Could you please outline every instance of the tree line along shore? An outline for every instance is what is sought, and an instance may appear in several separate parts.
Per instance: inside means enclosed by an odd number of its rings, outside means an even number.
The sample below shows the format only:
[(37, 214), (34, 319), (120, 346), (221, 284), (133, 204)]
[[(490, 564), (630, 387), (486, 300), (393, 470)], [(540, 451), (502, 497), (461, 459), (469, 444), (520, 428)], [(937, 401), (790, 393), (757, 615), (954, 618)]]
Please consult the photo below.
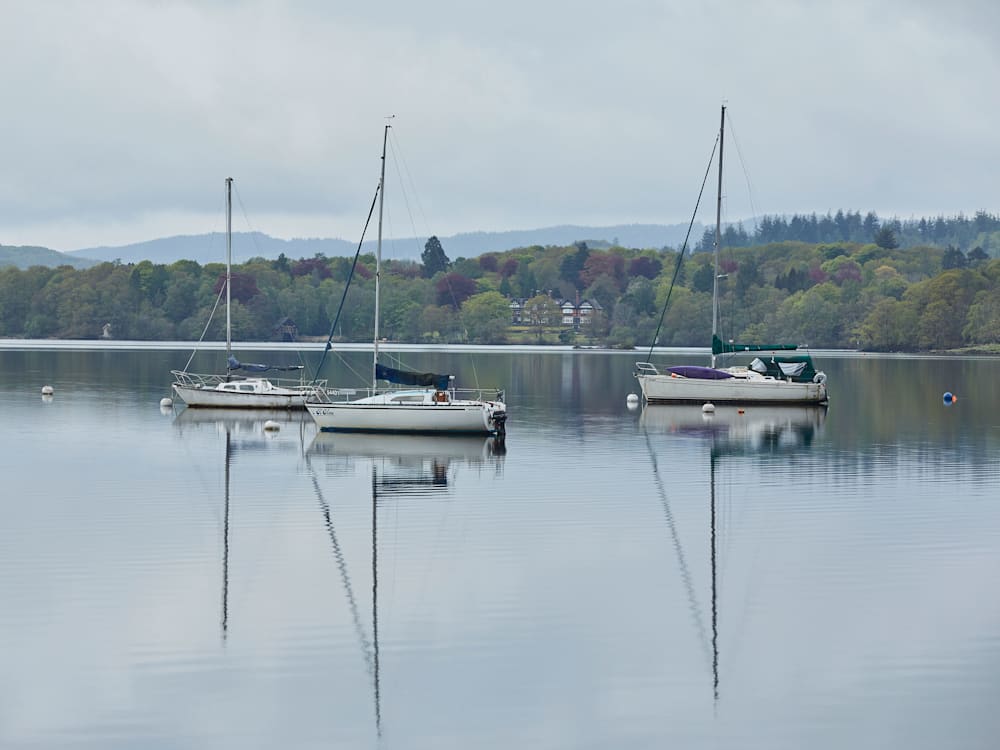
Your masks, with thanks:
[[(713, 255), (708, 234), (683, 258), (675, 248), (641, 249), (579, 242), (568, 246), (530, 246), (450, 261), (437, 237), (429, 238), (420, 261), (382, 260), (381, 333), (387, 340), (411, 343), (557, 343), (629, 348), (656, 344), (660, 346), (707, 346), (711, 339)], [(915, 244), (902, 248), (893, 225), (880, 225), (869, 242), (743, 242), (737, 231), (719, 254), (720, 316), (723, 337), (746, 341), (789, 341), (812, 347), (912, 352), (971, 348), (996, 352), (1000, 346), (1000, 262), (979, 244), (965, 251), (953, 245)], [(185, 260), (168, 264), (107, 262), (83, 269), (68, 267), (0, 268), (0, 336), (11, 338), (189, 340), (225, 338), (221, 301), (226, 266)], [(352, 258), (318, 256), (293, 260), (282, 255), (275, 259), (254, 258), (232, 267), (231, 312), (234, 340), (316, 339), (354, 342), (371, 340), (374, 302), (373, 256), (360, 256), (336, 328), (333, 320), (350, 275)]]

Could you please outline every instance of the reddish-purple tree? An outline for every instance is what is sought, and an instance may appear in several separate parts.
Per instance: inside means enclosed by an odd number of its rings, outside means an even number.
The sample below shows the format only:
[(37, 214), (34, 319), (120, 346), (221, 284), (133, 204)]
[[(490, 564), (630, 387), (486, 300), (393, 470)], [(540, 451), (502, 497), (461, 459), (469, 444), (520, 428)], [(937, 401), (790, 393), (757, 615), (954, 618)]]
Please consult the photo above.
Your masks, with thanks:
[(441, 277), (436, 284), (437, 302), (438, 306), (450, 306), (457, 310), (464, 301), (478, 292), (478, 286), (476, 281), (456, 272), (452, 272)]

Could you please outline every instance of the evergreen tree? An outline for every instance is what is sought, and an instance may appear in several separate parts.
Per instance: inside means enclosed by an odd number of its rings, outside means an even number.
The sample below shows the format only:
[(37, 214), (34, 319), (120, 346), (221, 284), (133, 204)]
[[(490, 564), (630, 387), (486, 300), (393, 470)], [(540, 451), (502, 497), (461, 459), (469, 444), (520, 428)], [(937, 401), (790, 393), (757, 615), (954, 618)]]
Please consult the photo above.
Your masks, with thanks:
[(431, 236), (425, 244), (424, 250), (421, 254), (421, 258), (423, 266), (423, 273), (426, 278), (430, 278), (440, 272), (447, 270), (450, 264), (450, 262), (439, 240), (436, 236)]
[(874, 236), (874, 241), (877, 246), (887, 250), (897, 249), (899, 245), (895, 232), (892, 227), (887, 225), (878, 229)]
[(945, 270), (959, 268), (965, 268), (968, 263), (965, 255), (961, 250), (951, 245), (949, 245), (945, 251), (942, 260), (942, 269)]

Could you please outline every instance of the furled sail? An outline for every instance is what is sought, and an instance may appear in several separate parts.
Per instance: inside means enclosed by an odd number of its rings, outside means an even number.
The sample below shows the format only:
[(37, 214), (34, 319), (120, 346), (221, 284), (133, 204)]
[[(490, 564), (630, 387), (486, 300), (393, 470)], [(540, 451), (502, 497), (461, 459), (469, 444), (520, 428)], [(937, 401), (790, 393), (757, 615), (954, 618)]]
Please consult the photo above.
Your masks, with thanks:
[(290, 371), (303, 369), (305, 365), (296, 365), (284, 366), (241, 362), (232, 355), (230, 355), (227, 361), (228, 371), (243, 370), (249, 372), (266, 372), (270, 370), (281, 371)]
[(376, 365), (376, 378), (403, 385), (434, 387), (439, 390), (447, 390), (451, 376), (447, 374), (425, 373), (418, 373), (386, 367), (382, 365)]
[(712, 349), (714, 355), (726, 353), (747, 352), (780, 351), (797, 350), (797, 344), (744, 344), (729, 342), (724, 342), (717, 336), (713, 336)]

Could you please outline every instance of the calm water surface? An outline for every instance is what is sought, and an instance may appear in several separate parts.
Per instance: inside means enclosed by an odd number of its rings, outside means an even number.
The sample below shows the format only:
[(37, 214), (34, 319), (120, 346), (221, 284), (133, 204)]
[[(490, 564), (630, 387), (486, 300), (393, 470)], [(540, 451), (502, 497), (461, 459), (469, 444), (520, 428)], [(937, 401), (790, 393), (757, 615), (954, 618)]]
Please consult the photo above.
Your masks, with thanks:
[[(613, 748), (994, 748), (1000, 732), (1000, 360), (816, 357), (832, 388), (830, 410), (723, 409), (706, 419), (698, 408), (658, 407), (628, 410), (633, 353), (406, 353), (407, 365), (457, 373), (462, 384), (505, 385), (510, 412), (506, 451), (485, 439), (423, 439), (317, 434), (308, 416), (160, 410), (172, 369), (184, 365), (188, 351), (61, 351), (0, 349), (0, 414), (3, 418), (0, 550), (0, 748), (97, 748)], [(327, 373), (334, 381), (370, 367), (360, 351)], [(944, 390), (959, 395), (951, 407), (941, 403)], [(39, 396), (44, 383), (56, 388), (52, 400)], [(268, 418), (281, 422), (278, 433), (263, 430)]]

